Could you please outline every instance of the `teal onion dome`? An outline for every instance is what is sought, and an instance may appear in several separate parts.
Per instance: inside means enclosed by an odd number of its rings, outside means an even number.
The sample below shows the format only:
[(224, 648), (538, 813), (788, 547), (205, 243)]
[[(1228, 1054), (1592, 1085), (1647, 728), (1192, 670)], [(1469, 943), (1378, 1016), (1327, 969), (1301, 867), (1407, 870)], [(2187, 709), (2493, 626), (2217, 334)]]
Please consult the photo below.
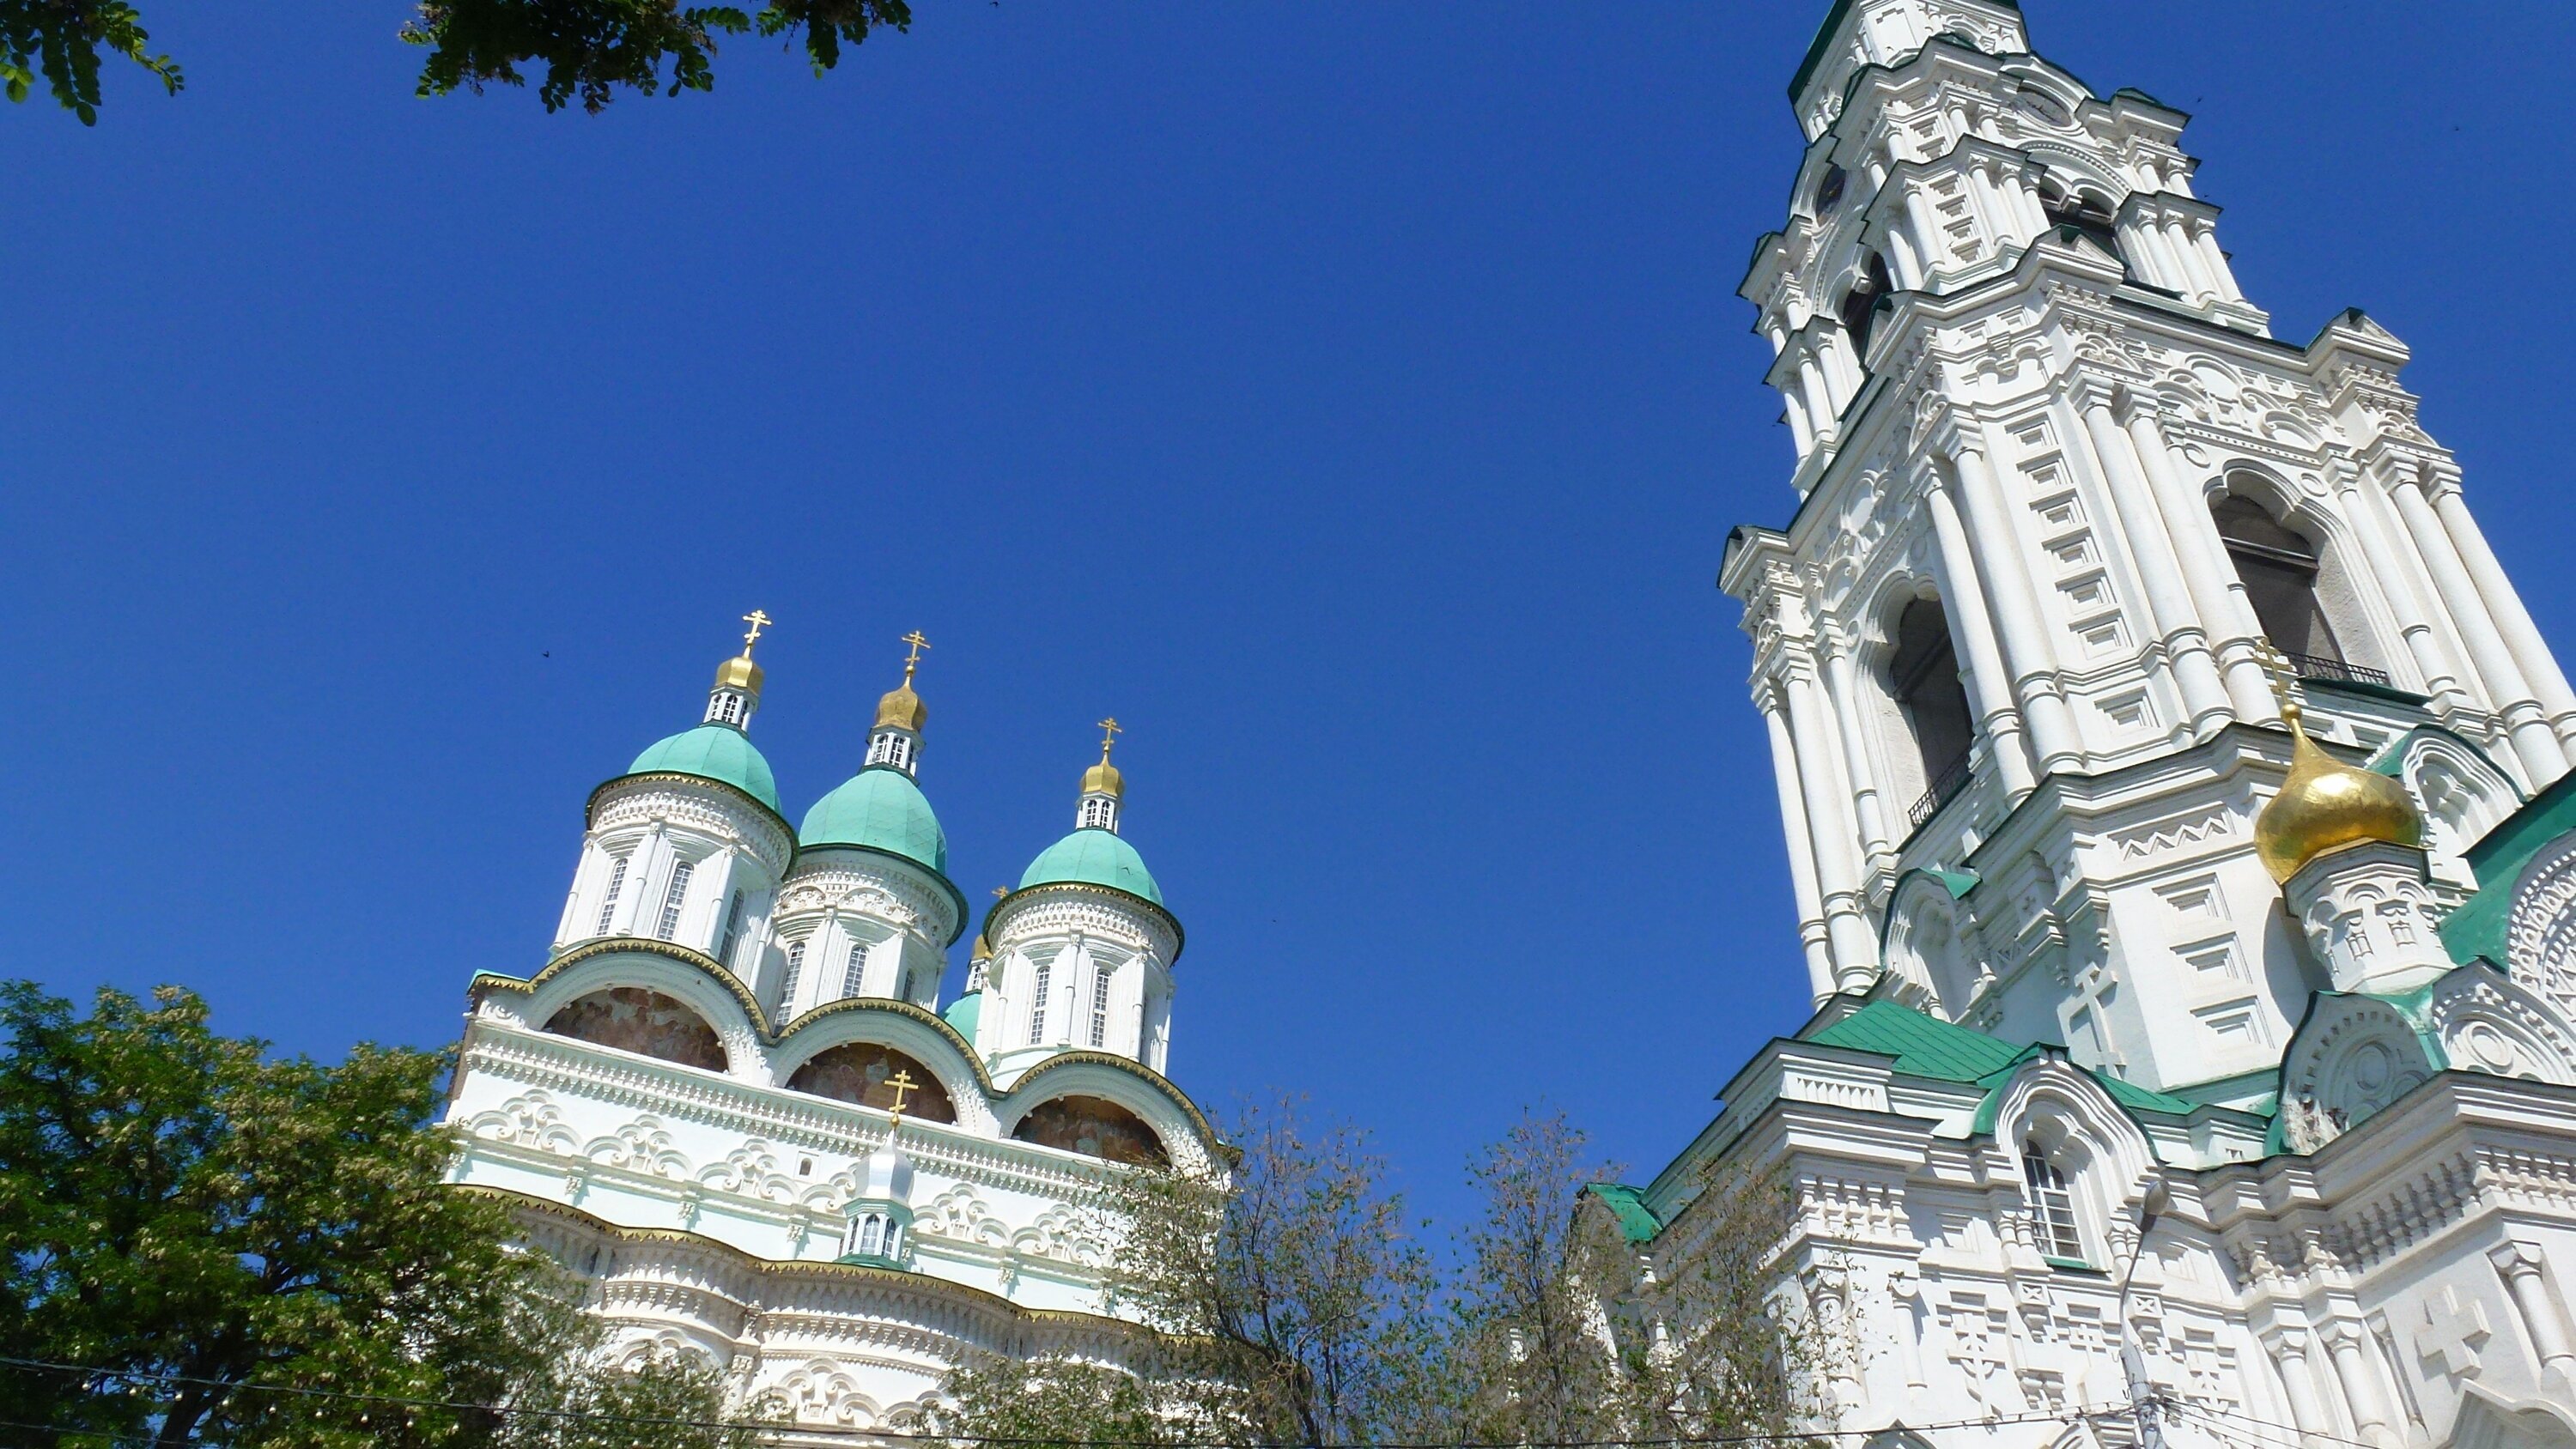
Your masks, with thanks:
[(942, 1017), (948, 1025), (971, 1044), (976, 1040), (980, 1020), (981, 990), (962, 995), (947, 1008)]
[(667, 773), (697, 777), (737, 788), (777, 813), (781, 808), (773, 774), (766, 759), (741, 730), (731, 725), (706, 723), (659, 741), (636, 757), (627, 774)]
[(1135, 848), (1116, 834), (1103, 828), (1082, 828), (1071, 833), (1040, 854), (1025, 871), (1019, 883), (1020, 890), (1047, 884), (1086, 884), (1110, 887), (1142, 898), (1161, 908), (1164, 904), (1162, 893)]
[(818, 801), (806, 815), (798, 833), (802, 849), (839, 845), (869, 848), (905, 858), (944, 876), (947, 862), (946, 836), (925, 796), (910, 776), (891, 767), (866, 768)]

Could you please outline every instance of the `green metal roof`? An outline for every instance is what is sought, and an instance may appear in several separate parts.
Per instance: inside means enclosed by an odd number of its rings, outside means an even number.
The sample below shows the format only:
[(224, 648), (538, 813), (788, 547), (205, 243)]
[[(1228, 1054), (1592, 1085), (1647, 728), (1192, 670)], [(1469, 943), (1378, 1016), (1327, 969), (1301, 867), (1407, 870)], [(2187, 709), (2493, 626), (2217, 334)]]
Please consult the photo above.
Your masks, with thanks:
[(868, 767), (818, 801), (807, 813), (798, 833), (801, 848), (846, 845), (875, 849), (908, 859), (944, 875), (948, 850), (942, 828), (925, 797), (909, 775), (889, 766)]
[(709, 722), (661, 740), (636, 757), (626, 774), (669, 773), (693, 776), (722, 783), (744, 791), (776, 813), (781, 808), (772, 770), (763, 756), (738, 727)]
[(1045, 850), (1030, 865), (1019, 882), (1020, 890), (1043, 884), (1074, 883), (1107, 886), (1142, 898), (1158, 906), (1164, 905), (1162, 893), (1136, 850), (1112, 831), (1096, 827), (1078, 829)]
[(2452, 961), (2463, 964), (2482, 957), (2501, 967), (2507, 965), (2508, 921), (2514, 888), (2531, 858), (2550, 842), (2576, 827), (2576, 773), (2569, 773), (2550, 785), (2474, 844), (2465, 853), (2480, 889), (2443, 921), (2438, 932)]
[(1627, 1242), (1640, 1243), (1651, 1241), (1659, 1232), (1664, 1224), (1643, 1200), (1642, 1190), (1624, 1184), (1610, 1183), (1594, 1183), (1586, 1186), (1584, 1191), (1604, 1203), (1614, 1215)]
[(1910, 1075), (1970, 1084), (2019, 1060), (2025, 1048), (1890, 1002), (1870, 1002), (1809, 1038), (1819, 1043), (1894, 1057), (1896, 1071)]

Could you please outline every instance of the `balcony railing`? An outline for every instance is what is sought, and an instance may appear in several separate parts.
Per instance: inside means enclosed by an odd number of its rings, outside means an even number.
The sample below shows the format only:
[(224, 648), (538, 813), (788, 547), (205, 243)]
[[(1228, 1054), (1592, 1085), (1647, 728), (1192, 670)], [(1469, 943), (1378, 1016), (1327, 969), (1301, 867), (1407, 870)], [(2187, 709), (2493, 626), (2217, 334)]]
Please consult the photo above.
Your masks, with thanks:
[(2367, 684), (2385, 687), (2392, 686), (2392, 679), (2386, 672), (2352, 664), (2342, 660), (2281, 651), (2300, 678)]
[(1913, 828), (1920, 829), (1945, 804), (1964, 789), (1971, 777), (1971, 758), (1964, 754), (1936, 776), (1927, 790), (1909, 809), (1909, 819)]

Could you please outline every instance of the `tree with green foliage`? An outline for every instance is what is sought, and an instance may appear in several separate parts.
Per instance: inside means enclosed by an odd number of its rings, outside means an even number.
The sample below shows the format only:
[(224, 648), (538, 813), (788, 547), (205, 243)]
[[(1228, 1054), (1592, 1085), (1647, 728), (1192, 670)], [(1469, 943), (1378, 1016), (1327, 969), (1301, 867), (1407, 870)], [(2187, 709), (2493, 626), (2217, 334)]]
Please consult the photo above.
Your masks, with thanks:
[[(429, 49), (416, 86), (421, 97), (483, 91), (488, 84), (523, 85), (536, 72), (540, 102), (549, 113), (574, 103), (595, 114), (624, 86), (646, 95), (712, 90), (719, 39), (750, 34), (800, 48), (817, 76), (838, 66), (845, 46), (861, 45), (877, 29), (907, 30), (911, 20), (908, 0), (775, 0), (757, 11), (733, 5), (685, 5), (676, 0), (421, 0), (398, 38)], [(55, 98), (88, 125), (97, 122), (102, 61), (120, 55), (149, 71), (173, 96), (183, 87), (181, 71), (170, 56), (152, 54), (138, 11), (125, 0), (0, 0), (0, 81), (12, 102), (26, 99), (40, 75)]]
[(102, 988), (89, 1015), (25, 982), (0, 984), (0, 1354), (0, 1423), (50, 1429), (60, 1444), (257, 1445), (264, 1449), (473, 1446), (519, 1449), (743, 1449), (766, 1439), (748, 1423), (724, 1428), (724, 1388), (709, 1367), (648, 1354), (613, 1364), (567, 1273), (521, 1247), (502, 1203), (444, 1182), (455, 1142), (433, 1123), (445, 1064), (434, 1054), (361, 1045), (337, 1066), (270, 1054), (265, 1043), (211, 1032), (202, 1000), (170, 987), (147, 1002)]
[(95, 124), (100, 97), (101, 60), (108, 55), (124, 56), (146, 69), (174, 96), (184, 85), (180, 69), (168, 55), (152, 55), (138, 12), (123, 0), (0, 0), (0, 84), (12, 102), (25, 101), (40, 74), (60, 105), (75, 112), (85, 124)]
[(976, 1364), (950, 1377), (932, 1430), (956, 1439), (1011, 1438), (1063, 1443), (1216, 1441), (1249, 1447), (1407, 1441), (1421, 1428), (1428, 1389), (1419, 1376), (1437, 1364), (1436, 1276), (1430, 1255), (1361, 1130), (1310, 1123), (1292, 1101), (1241, 1113), (1225, 1130), (1241, 1154), (1225, 1177), (1132, 1169), (1108, 1175), (1088, 1212), (1093, 1235), (1110, 1246), (1109, 1293), (1119, 1312), (1140, 1325), (1118, 1365), (1049, 1358)]
[(479, 94), (487, 83), (524, 85), (526, 68), (544, 67), (538, 98), (549, 112), (578, 99), (584, 110), (595, 113), (607, 105), (617, 86), (629, 86), (646, 95), (711, 90), (718, 36), (748, 34), (798, 41), (817, 76), (837, 66), (844, 44), (858, 46), (875, 28), (909, 29), (908, 0), (775, 0), (757, 13), (726, 5), (683, 6), (672, 0), (421, 0), (415, 19), (401, 30), (403, 40), (431, 48), (419, 79), (419, 95), (444, 95), (462, 88)]

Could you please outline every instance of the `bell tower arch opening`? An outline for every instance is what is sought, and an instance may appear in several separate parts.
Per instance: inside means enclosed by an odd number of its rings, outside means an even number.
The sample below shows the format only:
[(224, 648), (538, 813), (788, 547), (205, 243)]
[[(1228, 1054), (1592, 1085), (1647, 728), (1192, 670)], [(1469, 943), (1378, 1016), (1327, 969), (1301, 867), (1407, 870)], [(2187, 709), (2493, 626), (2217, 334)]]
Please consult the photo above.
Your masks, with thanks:
[(1919, 597), (1905, 604), (1896, 618), (1887, 666), (1888, 688), (1909, 733), (1923, 788), (1909, 815), (1918, 826), (1966, 781), (1975, 727), (1945, 611), (1939, 599)]
[(2357, 628), (2338, 630), (2328, 607), (2337, 583), (2328, 554), (2299, 529), (2273, 515), (2251, 492), (2263, 481), (2230, 474), (2227, 490), (2212, 499), (2211, 513), (2230, 562), (2265, 637), (2303, 673), (2344, 677), (2352, 673), (2346, 638), (2360, 636)]

